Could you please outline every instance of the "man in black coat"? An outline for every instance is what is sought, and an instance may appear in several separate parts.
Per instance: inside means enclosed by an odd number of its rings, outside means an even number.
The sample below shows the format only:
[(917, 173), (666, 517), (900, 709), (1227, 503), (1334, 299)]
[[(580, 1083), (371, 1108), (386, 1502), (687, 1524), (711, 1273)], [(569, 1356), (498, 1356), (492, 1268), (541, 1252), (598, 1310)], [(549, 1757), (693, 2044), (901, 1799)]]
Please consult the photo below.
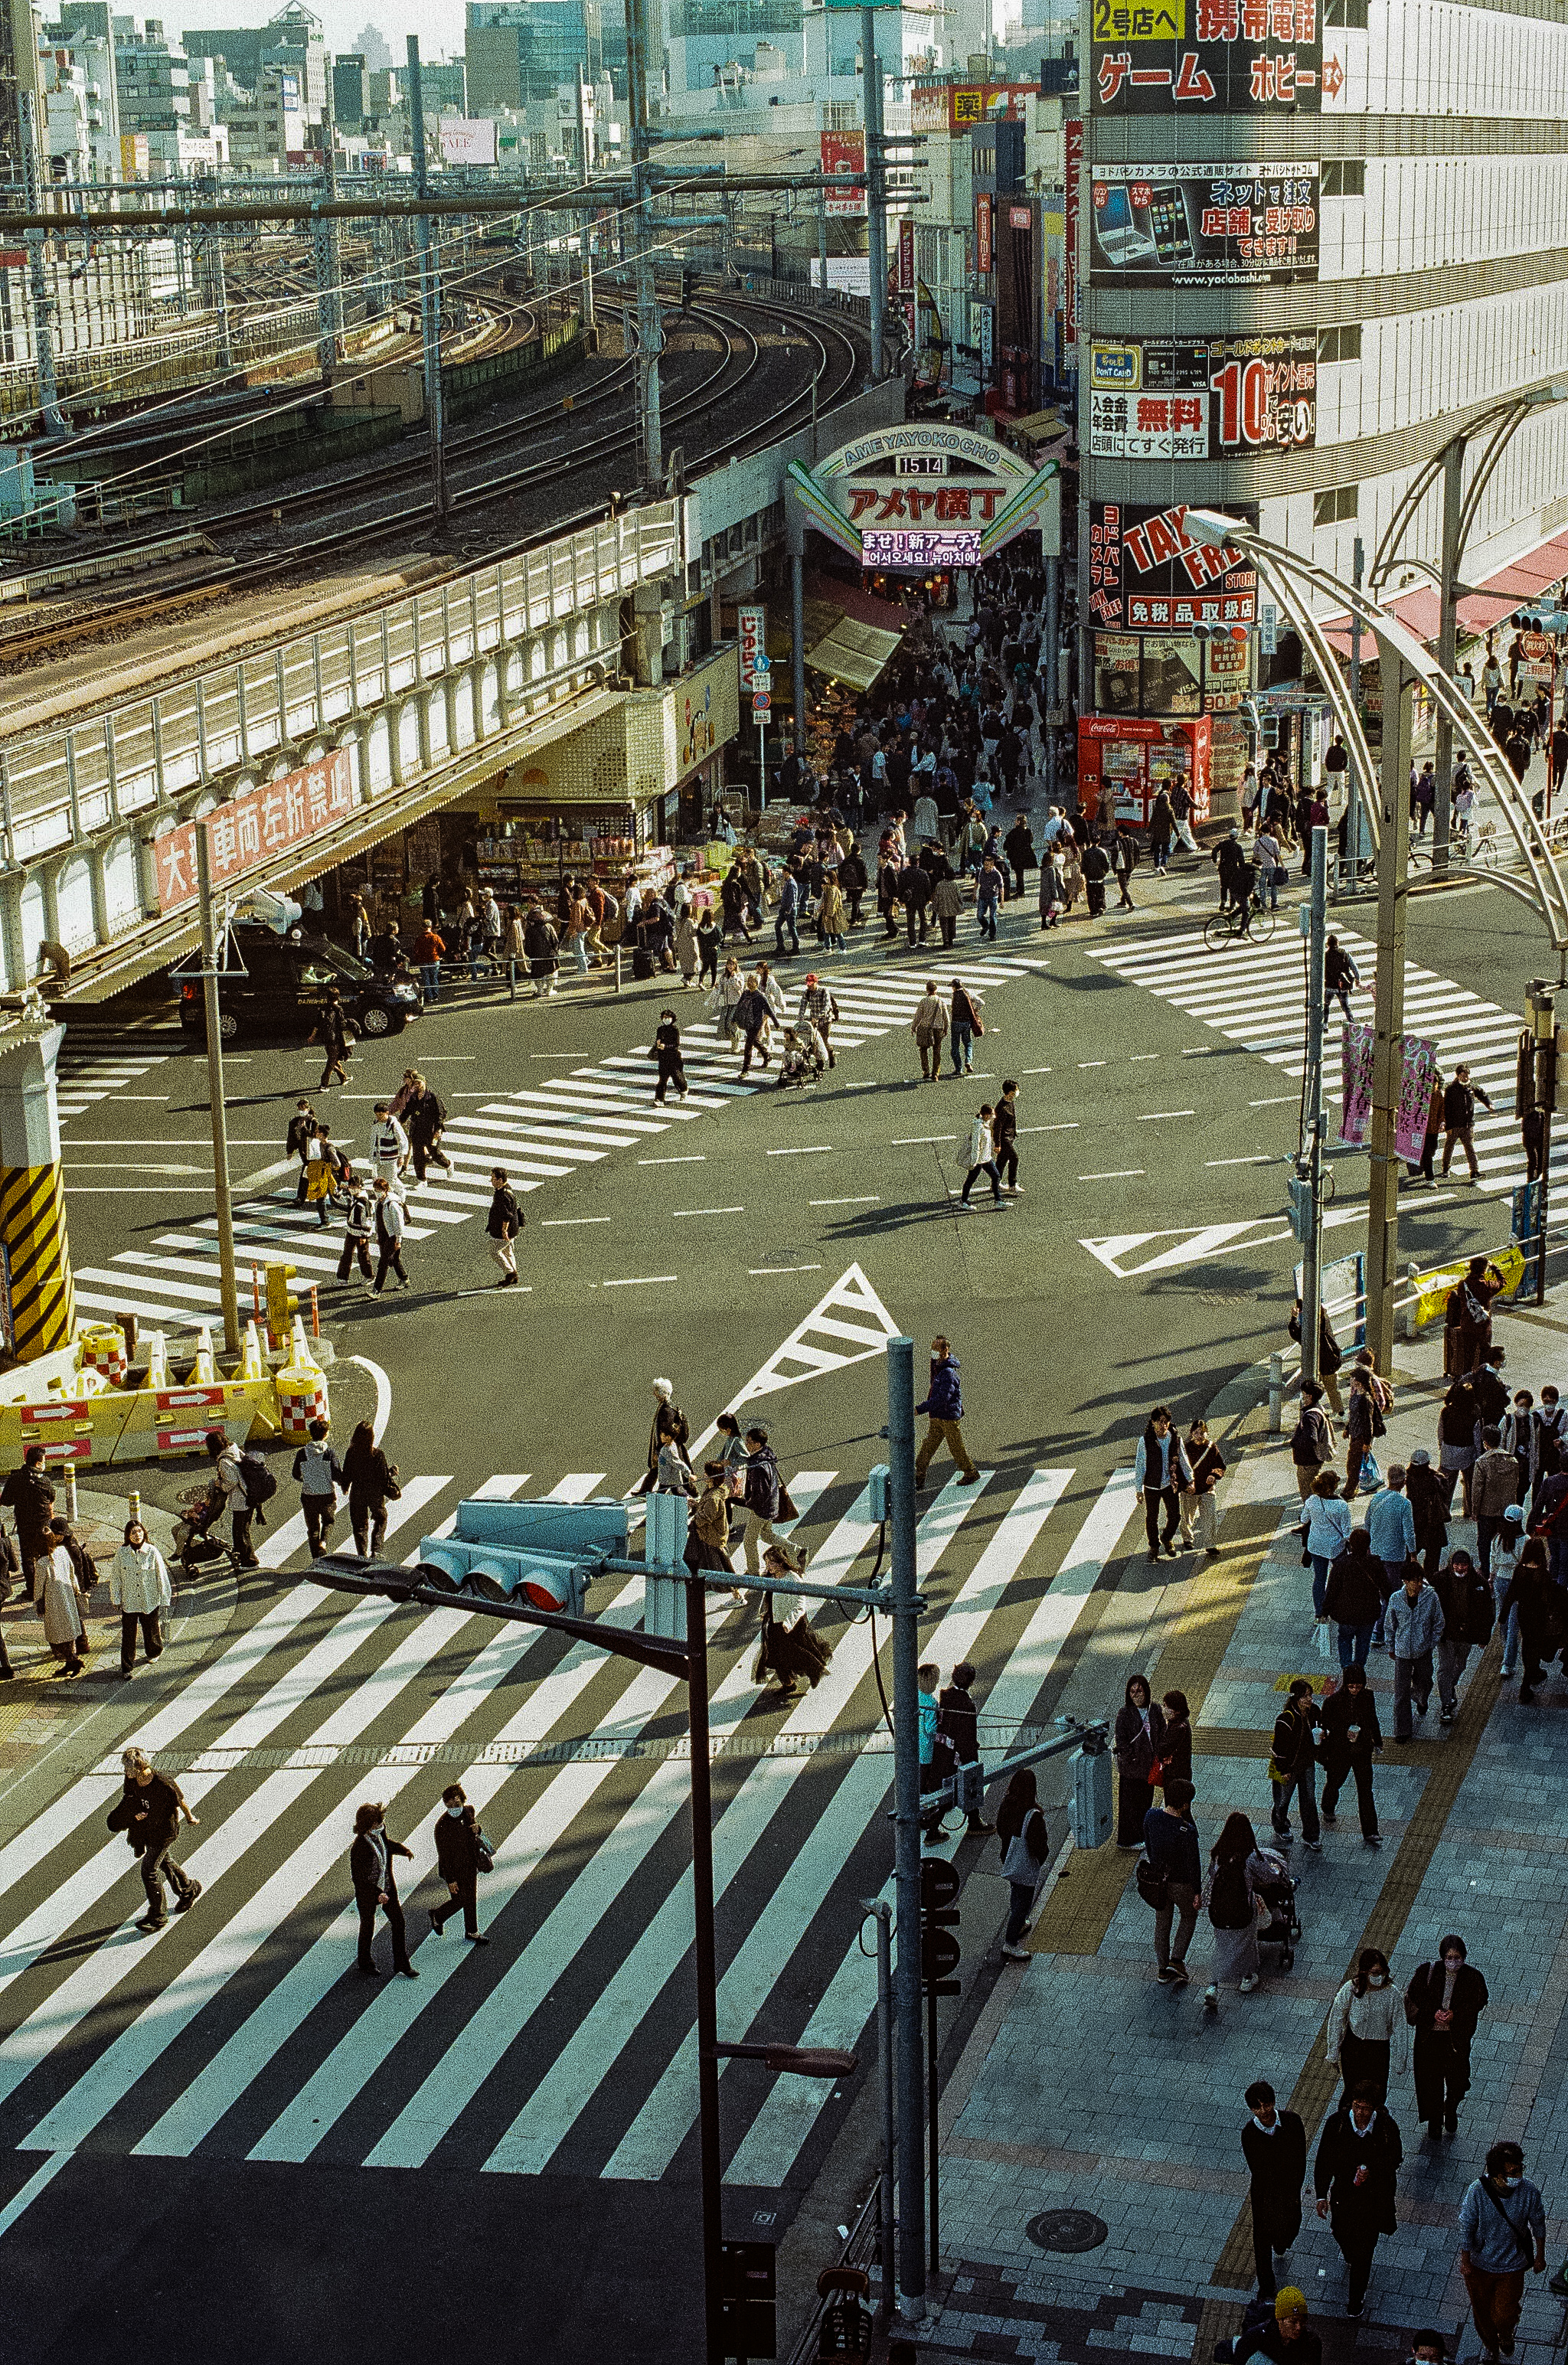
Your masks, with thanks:
[(917, 941), (924, 943), (928, 931), (928, 908), (931, 890), (929, 874), (913, 858), (898, 874), (898, 894), (905, 908), (908, 942), (913, 947)]
[(438, 1871), (448, 1889), (448, 1901), (431, 1911), (432, 1933), (442, 1935), (448, 1919), (461, 1909), (465, 1940), (483, 1945), (490, 1942), (479, 1933), (477, 1922), (476, 1881), (481, 1866), (479, 1824), (460, 1784), (453, 1784), (442, 1792), (442, 1811), (433, 1829)]
[(50, 1530), (56, 1492), (45, 1474), (45, 1450), (36, 1443), (26, 1449), (22, 1468), (8, 1476), (0, 1491), (0, 1508), (11, 1509), (15, 1518), (22, 1575), (29, 1597), (36, 1596), (35, 1562), (47, 1559), (51, 1544)]
[(145, 1751), (131, 1746), (121, 1753), (125, 1777), (122, 1796), (106, 1819), (109, 1830), (125, 1831), (138, 1857), (149, 1910), (136, 1926), (150, 1931), (162, 1929), (168, 1917), (163, 1890), (165, 1879), (175, 1891), (177, 1911), (186, 1911), (201, 1893), (202, 1882), (192, 1877), (174, 1861), (172, 1852), (182, 1815), (193, 1827), (200, 1821), (188, 1806), (177, 1783), (156, 1773)]
[(1490, 2002), (1484, 1977), (1469, 1964), (1463, 1938), (1450, 1933), (1440, 1939), (1436, 1960), (1420, 1966), (1406, 1989), (1406, 2017), (1414, 2029), (1414, 2075), (1417, 2111), (1432, 2141), (1457, 2131), (1457, 2108), (1469, 2088), (1472, 2043), (1481, 2013)]
[[(1354, 1660), (1345, 1670), (1343, 1685), (1322, 1704), (1318, 1754), (1326, 1776), (1320, 1810), (1325, 1823), (1333, 1823), (1340, 1788), (1348, 1778), (1354, 1779), (1363, 1840), (1370, 1845), (1381, 1845), (1372, 1786), (1372, 1759), (1383, 1743), (1375, 1699), (1367, 1685), (1365, 1667)], [(1343, 1564), (1336, 1561), (1335, 1572)]]
[(1377, 2102), (1374, 2088), (1361, 2082), (1353, 2089), (1350, 2101), (1328, 2118), (1320, 2139), (1314, 2177), (1318, 2216), (1329, 2218), (1332, 2234), (1345, 2259), (1349, 2281), (1347, 2314), (1361, 2318), (1378, 2238), (1397, 2230), (1395, 2208), (1396, 2179), (1404, 2153), (1397, 2124)]
[(1306, 2138), (1303, 2122), (1295, 2113), (1278, 2109), (1273, 2087), (1261, 2079), (1248, 2088), (1244, 2098), (1251, 2114), (1241, 2131), (1241, 2144), (1250, 2178), (1250, 2195), (1256, 2273), (1260, 2295), (1273, 2298), (1277, 2290), (1272, 2256), (1290, 2249), (1300, 2231), (1302, 2192), (1306, 2174)]
[(408, 1959), (405, 1922), (397, 1889), (393, 1859), (398, 1856), (411, 1860), (411, 1849), (391, 1839), (385, 1827), (384, 1809), (377, 1803), (364, 1803), (356, 1810), (354, 1833), (350, 1856), (350, 1868), (360, 1915), (358, 1967), (363, 1976), (380, 1976), (371, 1953), (377, 1909), (383, 1910), (392, 1935), (394, 1971), (411, 1978), (420, 1975)]

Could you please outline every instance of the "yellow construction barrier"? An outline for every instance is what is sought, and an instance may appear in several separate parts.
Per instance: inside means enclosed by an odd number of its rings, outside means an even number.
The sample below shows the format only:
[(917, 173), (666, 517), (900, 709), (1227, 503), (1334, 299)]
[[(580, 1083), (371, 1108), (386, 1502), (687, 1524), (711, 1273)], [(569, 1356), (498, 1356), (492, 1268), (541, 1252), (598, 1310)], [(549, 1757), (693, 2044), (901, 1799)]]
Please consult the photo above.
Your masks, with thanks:
[[(48, 1463), (80, 1466), (199, 1455), (207, 1433), (218, 1429), (235, 1440), (303, 1438), (308, 1419), (330, 1417), (327, 1381), (296, 1317), (287, 1366), (275, 1375), (269, 1372), (254, 1324), (249, 1326), (239, 1370), (228, 1378), (218, 1371), (208, 1334), (199, 1336), (194, 1361), (182, 1378), (170, 1371), (164, 1334), (153, 1331), (145, 1338), (146, 1367), (140, 1386), (126, 1385), (125, 1337), (117, 1326), (93, 1325), (77, 1339), (74, 1353), (6, 1376), (17, 1392), (0, 1403), (0, 1467), (17, 1467), (27, 1446), (42, 1443)], [(74, 1362), (73, 1372), (58, 1368), (62, 1362)]]
[[(1450, 1265), (1415, 1276), (1414, 1285), (1419, 1294), (1409, 1308), (1413, 1330), (1445, 1317), (1450, 1294), (1465, 1278), (1469, 1260), (1462, 1259)], [(1504, 1297), (1511, 1297), (1523, 1277), (1525, 1262), (1523, 1252), (1518, 1244), (1510, 1244), (1508, 1248), (1488, 1260), (1504, 1278)]]

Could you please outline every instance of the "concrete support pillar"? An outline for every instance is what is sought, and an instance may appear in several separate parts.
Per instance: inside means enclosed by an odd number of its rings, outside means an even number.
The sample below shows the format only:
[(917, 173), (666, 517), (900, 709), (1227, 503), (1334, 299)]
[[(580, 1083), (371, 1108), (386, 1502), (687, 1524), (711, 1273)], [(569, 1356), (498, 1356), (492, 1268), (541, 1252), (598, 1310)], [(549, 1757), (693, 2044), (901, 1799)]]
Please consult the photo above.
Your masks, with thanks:
[(75, 1326), (75, 1300), (66, 1229), (58, 1122), (56, 1065), (65, 1029), (56, 1025), (37, 1038), (0, 1054), (0, 1241), (7, 1273), (12, 1351), (17, 1361), (30, 1361), (70, 1343)]

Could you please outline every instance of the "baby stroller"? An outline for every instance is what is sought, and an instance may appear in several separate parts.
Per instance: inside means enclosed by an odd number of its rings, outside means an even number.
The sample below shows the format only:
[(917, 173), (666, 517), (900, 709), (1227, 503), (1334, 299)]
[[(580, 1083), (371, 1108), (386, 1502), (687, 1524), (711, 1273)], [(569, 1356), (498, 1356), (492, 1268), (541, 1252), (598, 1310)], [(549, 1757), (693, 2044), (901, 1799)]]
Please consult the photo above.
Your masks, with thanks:
[(803, 1030), (791, 1026), (784, 1031), (777, 1088), (803, 1089), (819, 1082), (825, 1071), (825, 1058), (819, 1035), (814, 1027)]
[(1279, 1967), (1285, 1972), (1294, 1968), (1295, 1944), (1303, 1933), (1296, 1904), (1297, 1884), (1278, 1853), (1264, 1849), (1259, 1853), (1268, 1861), (1271, 1877), (1257, 1883), (1257, 1893), (1270, 1909), (1270, 1920), (1258, 1928), (1258, 1945), (1280, 1947)]
[(226, 1493), (220, 1485), (213, 1484), (193, 1488), (180, 1497), (180, 1510), (174, 1523), (174, 1539), (182, 1571), (188, 1579), (225, 1572), (239, 1574), (231, 1542), (215, 1531), (227, 1508)]

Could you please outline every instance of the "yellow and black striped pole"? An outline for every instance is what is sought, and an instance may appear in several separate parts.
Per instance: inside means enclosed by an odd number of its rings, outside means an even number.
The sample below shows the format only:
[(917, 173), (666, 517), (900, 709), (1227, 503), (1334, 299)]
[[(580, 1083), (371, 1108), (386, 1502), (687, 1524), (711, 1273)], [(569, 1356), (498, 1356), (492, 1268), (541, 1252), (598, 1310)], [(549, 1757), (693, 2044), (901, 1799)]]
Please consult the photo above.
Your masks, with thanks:
[(8, 1303), (0, 1306), (5, 1321), (5, 1344), (17, 1361), (28, 1362), (71, 1343), (75, 1327), (74, 1288), (68, 1246), (59, 1138), (55, 1070), (64, 1029), (57, 1025), (38, 1038), (0, 1053), (0, 1240)]

